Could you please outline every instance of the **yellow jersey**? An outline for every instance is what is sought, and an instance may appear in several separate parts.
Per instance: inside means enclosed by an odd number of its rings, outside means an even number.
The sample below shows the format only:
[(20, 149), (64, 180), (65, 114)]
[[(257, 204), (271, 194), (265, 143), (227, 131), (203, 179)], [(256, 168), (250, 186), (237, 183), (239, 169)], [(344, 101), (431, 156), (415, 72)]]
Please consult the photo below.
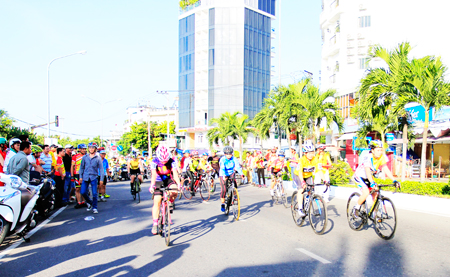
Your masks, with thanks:
[(139, 169), (140, 167), (139, 168), (140, 163), (140, 159), (131, 159), (130, 162), (130, 169), (135, 170)]
[(299, 176), (304, 178), (305, 179), (313, 176), (314, 173), (317, 167), (317, 161), (315, 156), (312, 160), (307, 159), (306, 155), (305, 155), (300, 158), (300, 159), (296, 169), (295, 169), (294, 173)]

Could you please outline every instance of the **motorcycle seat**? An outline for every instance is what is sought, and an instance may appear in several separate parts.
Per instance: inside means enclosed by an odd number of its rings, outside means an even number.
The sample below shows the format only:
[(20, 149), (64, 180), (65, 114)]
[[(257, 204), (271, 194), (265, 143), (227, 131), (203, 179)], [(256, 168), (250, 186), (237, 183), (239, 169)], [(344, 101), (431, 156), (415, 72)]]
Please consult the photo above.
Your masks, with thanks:
[(22, 212), (26, 205), (32, 198), (35, 195), (36, 191), (35, 189), (30, 188), (28, 189), (20, 189), (21, 193), (21, 202)]

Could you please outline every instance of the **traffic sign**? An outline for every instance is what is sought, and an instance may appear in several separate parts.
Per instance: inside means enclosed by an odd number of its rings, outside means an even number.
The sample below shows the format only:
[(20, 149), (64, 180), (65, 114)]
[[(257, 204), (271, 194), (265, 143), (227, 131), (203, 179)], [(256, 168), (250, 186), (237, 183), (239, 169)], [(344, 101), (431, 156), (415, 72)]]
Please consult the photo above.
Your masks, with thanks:
[(123, 151), (123, 147), (120, 145), (118, 145), (117, 148), (118, 151)]
[(115, 145), (111, 146), (111, 150), (116, 151), (117, 150), (117, 146), (113, 146)]

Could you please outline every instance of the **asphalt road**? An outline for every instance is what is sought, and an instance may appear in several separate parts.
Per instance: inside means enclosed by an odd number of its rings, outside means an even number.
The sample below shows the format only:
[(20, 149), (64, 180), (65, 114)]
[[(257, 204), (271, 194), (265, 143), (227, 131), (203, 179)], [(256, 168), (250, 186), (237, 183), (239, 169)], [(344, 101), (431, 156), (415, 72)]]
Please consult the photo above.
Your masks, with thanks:
[[(177, 208), (173, 214), (172, 245), (167, 248), (162, 237), (151, 235), (151, 196), (148, 190), (149, 182), (144, 183), (139, 204), (132, 200), (127, 182), (109, 184), (107, 189), (111, 197), (106, 203), (99, 203), (99, 214), (95, 215), (83, 209), (75, 209), (70, 205), (31, 237), (31, 242), (22, 244), (5, 255), (5, 250), (19, 240), (9, 240), (0, 247), (0, 276), (146, 276), (154, 274), (158, 276), (243, 276), (308, 276), (312, 275), (331, 276), (402, 276), (450, 276), (450, 218), (398, 209), (398, 225), (395, 237), (387, 242), (377, 236), (372, 225), (356, 233), (348, 227), (345, 211), (347, 201), (334, 198), (328, 205), (329, 221), (327, 231), (321, 236), (314, 234), (309, 224), (299, 227), (294, 224), (290, 210), (280, 205), (272, 205), (268, 190), (245, 186), (239, 188), (241, 200), (241, 219), (237, 222), (221, 213), (217, 192), (207, 203), (203, 203), (198, 195), (189, 201), (184, 199), (177, 201)], [(86, 216), (95, 216), (93, 221), (85, 221)]]

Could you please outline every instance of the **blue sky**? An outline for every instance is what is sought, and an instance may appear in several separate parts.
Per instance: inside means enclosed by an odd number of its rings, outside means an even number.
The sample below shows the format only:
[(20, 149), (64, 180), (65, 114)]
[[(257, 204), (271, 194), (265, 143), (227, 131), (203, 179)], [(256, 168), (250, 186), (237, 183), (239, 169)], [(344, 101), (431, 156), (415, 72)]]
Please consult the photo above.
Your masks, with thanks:
[[(135, 0), (131, 1), (79, 0), (64, 1), (60, 0), (20, 1), (0, 0), (0, 93), (2, 97), (0, 108), (6, 110), (14, 118), (32, 124), (41, 124), (47, 122), (47, 64), (55, 58), (84, 50), (88, 51), (86, 55), (77, 55), (58, 60), (50, 66), (51, 120), (56, 115), (63, 119), (59, 128), (52, 126), (52, 130), (69, 133), (72, 138), (94, 137), (101, 134), (100, 105), (80, 96), (85, 95), (100, 102), (106, 102), (117, 99), (121, 100), (104, 105), (103, 135), (107, 137), (114, 128), (121, 128), (125, 118), (127, 107), (136, 105), (140, 99), (150, 100), (151, 104), (158, 107), (166, 105), (166, 97), (156, 94), (156, 90), (176, 90), (178, 86), (178, 1)], [(300, 70), (307, 70), (313, 73), (315, 82), (319, 80), (321, 44), (319, 23), (320, 1), (288, 1), (282, 2), (282, 51), (281, 55), (283, 83), (289, 83), (301, 77)], [(278, 55), (278, 42), (276, 38), (272, 42)], [(277, 72), (278, 57), (271, 60)], [(26, 123), (16, 122), (16, 126), (29, 127)], [(272, 78), (272, 83), (278, 83), (278, 74)], [(278, 32), (278, 22), (273, 20), (273, 26)], [(38, 128), (37, 133), (46, 133), (46, 129)], [(171, 104), (175, 95), (171, 94)]]

